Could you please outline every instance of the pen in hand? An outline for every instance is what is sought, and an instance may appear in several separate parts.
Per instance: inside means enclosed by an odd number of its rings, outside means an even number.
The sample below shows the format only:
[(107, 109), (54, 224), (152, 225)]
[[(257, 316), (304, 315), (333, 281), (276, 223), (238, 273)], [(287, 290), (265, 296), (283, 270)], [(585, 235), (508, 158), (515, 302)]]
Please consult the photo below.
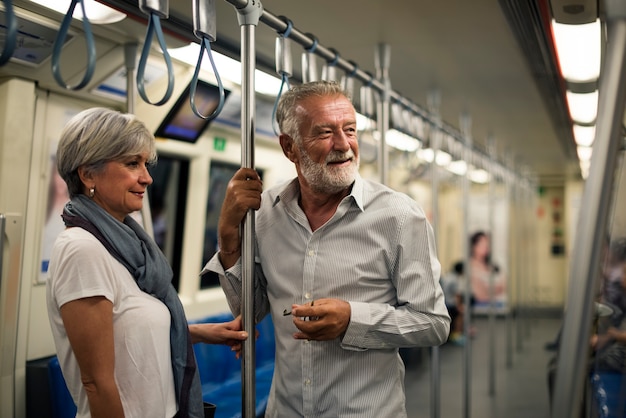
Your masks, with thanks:
[[(284, 309), (282, 314), (284, 315), (282, 316), (288, 316), (292, 314), (292, 311), (288, 309)], [(314, 301), (315, 300), (311, 301), (311, 305), (309, 306), (314, 306)]]

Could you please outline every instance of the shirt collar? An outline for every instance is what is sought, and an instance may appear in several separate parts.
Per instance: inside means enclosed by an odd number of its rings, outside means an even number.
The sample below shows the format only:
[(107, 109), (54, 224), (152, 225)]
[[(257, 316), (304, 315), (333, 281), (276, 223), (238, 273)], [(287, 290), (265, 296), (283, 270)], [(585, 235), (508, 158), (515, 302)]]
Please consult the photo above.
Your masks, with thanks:
[[(297, 200), (300, 194), (298, 178), (295, 178), (287, 183), (274, 199), (273, 206), (275, 206), (281, 201), (287, 204)], [(352, 189), (348, 197), (352, 197), (353, 200), (362, 212), (364, 209), (364, 182), (360, 175), (357, 173)]]

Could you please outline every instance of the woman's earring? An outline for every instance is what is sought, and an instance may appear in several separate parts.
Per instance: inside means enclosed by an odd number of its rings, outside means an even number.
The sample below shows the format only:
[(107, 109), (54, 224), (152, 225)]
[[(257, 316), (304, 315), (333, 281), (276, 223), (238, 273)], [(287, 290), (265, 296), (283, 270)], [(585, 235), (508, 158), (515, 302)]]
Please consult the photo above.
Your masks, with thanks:
[(93, 198), (95, 194), (95, 188), (93, 187), (89, 189), (88, 196), (91, 198)]

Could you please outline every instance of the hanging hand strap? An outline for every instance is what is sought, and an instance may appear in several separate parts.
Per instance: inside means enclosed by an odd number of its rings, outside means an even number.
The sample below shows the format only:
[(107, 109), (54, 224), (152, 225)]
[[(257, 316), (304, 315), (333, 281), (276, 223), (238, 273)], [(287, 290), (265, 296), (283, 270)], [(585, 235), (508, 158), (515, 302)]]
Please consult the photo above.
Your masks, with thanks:
[[(142, 99), (146, 102), (153, 105), (160, 106), (166, 103), (170, 98), (172, 94), (174, 85), (174, 74), (171, 59), (167, 49), (160, 23), (159, 17), (156, 13), (151, 12), (145, 41), (139, 63), (137, 74), (137, 85), (138, 91)], [(167, 67), (168, 82), (167, 89), (162, 99), (156, 102), (151, 102), (145, 91), (145, 71), (154, 32), (162, 51), (165, 63)]]
[(4, 0), (5, 10), (6, 28), (7, 26), (5, 41), (0, 58), (0, 66), (5, 65), (9, 61), (13, 54), (16, 45), (17, 33), (17, 21), (14, 12), (12, 2), (11, 0)]
[[(190, 86), (190, 104), (194, 114), (203, 119), (212, 120), (221, 112), (225, 102), (225, 96), (223, 84), (219, 75), (211, 52), (209, 39), (203, 36), (200, 45), (200, 54)], [(219, 95), (219, 101), (218, 105), (211, 115), (205, 116), (196, 108), (195, 95), (197, 87), (199, 73), (205, 49), (206, 49), (208, 56), (218, 83)]]
[[(90, 81), (94, 73), (96, 58), (95, 44), (90, 24), (86, 14), (84, 4), (82, 0), (72, 0), (69, 9), (64, 18), (54, 43), (52, 59), (52, 72), (56, 81), (60, 86), (69, 90), (79, 90), (86, 86)], [(65, 83), (60, 73), (60, 67), (59, 63), (60, 59), (61, 51), (68, 33), (69, 27), (72, 20), (75, 7), (78, 2), (80, 4), (83, 17), (82, 23), (85, 34), (85, 39), (87, 47), (87, 67), (83, 78), (79, 84), (75, 86), (71, 86)]]

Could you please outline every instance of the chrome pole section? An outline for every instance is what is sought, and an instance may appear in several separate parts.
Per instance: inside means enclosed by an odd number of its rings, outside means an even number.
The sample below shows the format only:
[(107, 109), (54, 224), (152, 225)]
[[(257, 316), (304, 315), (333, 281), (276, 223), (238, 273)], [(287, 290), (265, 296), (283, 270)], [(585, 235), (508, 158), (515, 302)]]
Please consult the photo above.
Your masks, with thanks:
[(537, 299), (537, 277), (535, 253), (536, 246), (534, 245), (535, 241), (535, 225), (533, 224), (534, 206), (534, 193), (530, 170), (527, 167), (525, 171), (526, 185), (526, 197), (525, 199), (527, 207), (526, 213), (527, 237), (526, 243), (527, 248), (526, 278), (527, 286), (526, 329), (526, 337), (530, 339), (532, 326), (532, 317)]
[(126, 43), (124, 46), (124, 51), (126, 74), (127, 82), (126, 84), (127, 94), (126, 98), (127, 102), (127, 112), (134, 114), (135, 112), (136, 97), (135, 93), (137, 88), (135, 75), (136, 69), (137, 43)]
[(463, 159), (467, 165), (467, 169), (465, 174), (462, 179), (463, 225), (462, 232), (462, 239), (465, 258), (464, 269), (465, 281), (464, 298), (465, 302), (464, 317), (464, 336), (465, 342), (463, 364), (463, 414), (464, 418), (469, 418), (471, 415), (471, 343), (470, 332), (472, 319), (471, 298), (471, 281), (472, 273), (469, 237), (469, 210), (470, 198), (469, 194), (470, 190), (469, 169), (472, 157), (472, 152), (471, 119), (469, 115), (463, 114), (460, 121), (461, 130), (463, 134), (464, 143), (463, 152)]
[(533, 261), (531, 252), (533, 235), (532, 218), (532, 189), (528, 177), (527, 169), (522, 172), (526, 174), (524, 184), (524, 206), (526, 209), (524, 212), (524, 221), (525, 225), (524, 232), (525, 236), (524, 245), (526, 261), (524, 264), (524, 293), (525, 297), (524, 312), (524, 337), (530, 338), (530, 315), (534, 298), (534, 284), (536, 277), (533, 276), (531, 268)]
[[(256, 416), (255, 411), (255, 339), (254, 286), (254, 225), (255, 218), (253, 210), (248, 210), (245, 218), (241, 225), (242, 245), (242, 318), (244, 330), (251, 336), (243, 343), (242, 370), (242, 417), (247, 418), (252, 418)], [(259, 0), (250, 0), (243, 8), (236, 8), (239, 25), (241, 26), (241, 53), (242, 75), (241, 131), (241, 166), (247, 168), (254, 168), (254, 146), (256, 109), (255, 100), (255, 30), (264, 9)]]
[(600, 96), (598, 110), (596, 134), (589, 174), (584, 188), (576, 235), (583, 238), (575, 241), (571, 262), (567, 309), (564, 320), (564, 325), (560, 345), (565, 348), (559, 352), (552, 416), (554, 418), (567, 418), (579, 416), (584, 383), (587, 374), (589, 343), (596, 283), (597, 271), (601, 261), (601, 249), (606, 239), (607, 221), (612, 195), (617, 158), (622, 139), (621, 131), (626, 93), (626, 2), (619, 0), (605, 0), (605, 7), (608, 39), (605, 64), (599, 87)]
[[(441, 140), (443, 134), (439, 128), (440, 122), (440, 91), (433, 91), (429, 96), (429, 110), (435, 119), (437, 128), (430, 130), (431, 145), (434, 157), (431, 163), (431, 198), (432, 218), (431, 220), (436, 244), (438, 241), (438, 224), (439, 220), (438, 213), (438, 201), (439, 179), (436, 161), (436, 156), (441, 146)], [(431, 347), (431, 418), (440, 418), (440, 395), (441, 391), (440, 376), (440, 354), (438, 345)]]
[(2, 289), (3, 269), (4, 249), (5, 233), (6, 217), (4, 214), (0, 213), (0, 302), (2, 299)]
[[(516, 218), (514, 213), (515, 207), (513, 177), (508, 171), (505, 179), (508, 213), (507, 237), (510, 244), (507, 254), (507, 302), (505, 322), (506, 336), (506, 365), (508, 369), (512, 368), (513, 362), (513, 335), (512, 328), (513, 320), (512, 316), (513, 312), (513, 255), (517, 248), (514, 225), (513, 220)], [(509, 167), (511, 167), (512, 159), (507, 157)]]
[[(496, 372), (496, 360), (495, 321), (495, 273), (492, 268), (489, 275), (489, 299), (490, 303), (488, 317), (489, 341), (488, 357), (489, 367), (489, 371), (488, 392), (490, 396), (495, 396)], [(496, 243), (495, 216), (495, 209), (496, 189), (495, 162), (489, 159), (489, 170), (490, 176), (488, 190), (488, 213), (490, 236), (490, 247), (492, 254)], [(495, 139), (491, 135), (487, 141), (489, 156), (496, 156)]]
[(7, 257), (1, 260), (0, 279), (0, 347), (2, 347), (2, 354), (0, 358), (0, 403), (0, 417), (9, 417), (18, 416), (17, 411), (19, 406), (16, 402), (20, 395), (16, 389), (16, 370), (17, 360), (16, 355), (18, 344), (18, 326), (21, 277), (21, 265), (23, 250), (23, 215), (16, 213), (0, 214), (0, 246), (1, 254)]
[(388, 156), (386, 140), (386, 134), (389, 129), (390, 123), (390, 97), (391, 85), (389, 76), (390, 54), (390, 46), (387, 44), (379, 44), (375, 51), (375, 62), (377, 79), (383, 84), (384, 88), (381, 95), (381, 100), (378, 101), (376, 114), (377, 120), (377, 126), (380, 133), (378, 164), (378, 170), (381, 184), (388, 184)]
[[(137, 89), (136, 78), (136, 62), (138, 43), (131, 42), (124, 45), (124, 53), (126, 73), (126, 111), (130, 114), (135, 114), (136, 102), (136, 94)], [(149, 201), (149, 192), (147, 189), (144, 195), (144, 203), (141, 210), (142, 224), (149, 236), (154, 237), (154, 233), (150, 205), (145, 203)]]
[(517, 251), (516, 256), (518, 261), (516, 264), (516, 347), (518, 353), (522, 351), (523, 347), (523, 324), (525, 312), (524, 309), (523, 272), (523, 265), (525, 261), (524, 226), (524, 209), (521, 179), (518, 179), (514, 185), (514, 189), (516, 204), (515, 210), (517, 219), (520, 221), (516, 223), (515, 231), (517, 242)]

